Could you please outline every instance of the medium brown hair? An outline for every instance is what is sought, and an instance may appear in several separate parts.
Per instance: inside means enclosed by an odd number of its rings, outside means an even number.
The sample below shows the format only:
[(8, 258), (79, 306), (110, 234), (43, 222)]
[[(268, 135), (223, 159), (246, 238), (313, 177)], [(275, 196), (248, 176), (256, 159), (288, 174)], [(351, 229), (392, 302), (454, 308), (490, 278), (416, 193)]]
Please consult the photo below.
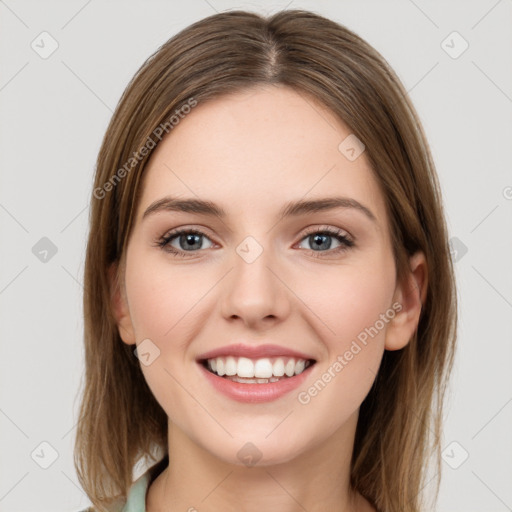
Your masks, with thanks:
[(175, 35), (148, 58), (125, 89), (104, 137), (98, 157), (90, 214), (90, 228), (84, 272), (84, 312), (85, 380), (76, 435), (75, 460), (79, 481), (96, 508), (103, 510), (116, 499), (124, 500), (132, 483), (134, 464), (146, 456), (155, 459), (155, 450), (167, 453), (167, 416), (150, 391), (132, 348), (121, 341), (111, 306), (110, 268), (123, 260), (141, 190), (144, 171), (164, 125), (166, 133), (194, 101), (198, 104), (261, 84), (282, 84), (326, 106), (366, 145), (365, 154), (383, 193), (389, 219), (398, 280), (403, 281), (409, 271), (408, 257), (419, 250), (425, 253), (428, 269), (428, 291), (415, 334), (403, 350), (385, 351), (377, 377), (360, 410), (351, 465), (351, 485), (381, 511), (419, 511), (428, 457), (436, 456), (437, 485), (434, 493), (437, 500), (441, 470), (440, 443), (443, 400), (454, 356), (457, 320), (456, 288), (439, 186), (432, 158), (420, 121), (400, 81), (381, 55), (360, 37), (340, 24), (305, 10), (287, 10), (268, 17), (242, 11), (225, 12), (200, 20)]

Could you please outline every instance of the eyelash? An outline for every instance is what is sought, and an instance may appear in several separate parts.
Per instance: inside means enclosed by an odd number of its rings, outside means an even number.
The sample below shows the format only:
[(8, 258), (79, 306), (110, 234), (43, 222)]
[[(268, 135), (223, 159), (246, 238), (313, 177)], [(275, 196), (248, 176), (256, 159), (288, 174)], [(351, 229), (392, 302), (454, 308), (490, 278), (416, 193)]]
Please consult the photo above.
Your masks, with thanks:
[[(311, 249), (305, 249), (315, 257), (323, 258), (323, 252), (330, 255), (343, 253), (351, 248), (356, 244), (344, 234), (345, 232), (339, 229), (325, 228), (313, 228), (308, 230), (301, 239), (301, 241), (310, 236), (316, 234), (326, 235), (337, 239), (341, 244), (339, 247), (325, 251), (315, 251)], [(204, 232), (191, 228), (183, 228), (170, 233), (158, 240), (157, 240), (155, 245), (159, 247), (163, 250), (176, 256), (183, 257), (188, 257), (187, 251), (178, 250), (171, 246), (170, 243), (173, 239), (183, 234), (192, 234), (209, 238)], [(192, 253), (197, 251), (189, 251)]]

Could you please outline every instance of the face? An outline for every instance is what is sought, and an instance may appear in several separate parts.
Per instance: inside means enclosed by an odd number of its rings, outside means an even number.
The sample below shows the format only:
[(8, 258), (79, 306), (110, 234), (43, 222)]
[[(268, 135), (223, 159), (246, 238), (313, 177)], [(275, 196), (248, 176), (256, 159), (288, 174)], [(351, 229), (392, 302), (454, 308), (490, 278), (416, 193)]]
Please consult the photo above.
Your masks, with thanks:
[[(402, 348), (412, 336), (417, 321), (414, 298), (395, 281), (396, 272), (384, 199), (363, 152), (357, 159), (346, 147), (350, 130), (317, 102), (286, 87), (258, 87), (198, 105), (158, 145), (148, 165), (134, 226), (127, 248), (124, 281), (115, 310), (122, 341), (140, 346), (142, 371), (154, 395), (176, 428), (199, 447), (223, 461), (242, 465), (245, 450), (259, 455), (259, 464), (283, 463), (333, 439), (351, 425), (375, 378), (384, 350)], [(334, 208), (295, 208), (281, 215), (288, 204), (327, 198), (347, 200)], [(205, 201), (216, 206), (223, 216), (209, 214), (206, 208), (180, 208), (161, 202), (165, 199)], [(233, 382), (233, 378), (215, 375), (205, 367), (205, 358), (219, 371), (248, 375), (255, 370), (261, 382)], [(282, 375), (281, 363), (294, 376)]]

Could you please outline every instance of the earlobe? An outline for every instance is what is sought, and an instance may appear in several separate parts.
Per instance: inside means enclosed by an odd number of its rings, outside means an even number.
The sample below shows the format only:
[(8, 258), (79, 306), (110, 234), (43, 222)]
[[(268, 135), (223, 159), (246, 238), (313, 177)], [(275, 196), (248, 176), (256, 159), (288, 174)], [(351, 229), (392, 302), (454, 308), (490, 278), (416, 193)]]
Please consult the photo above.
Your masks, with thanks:
[(410, 257), (409, 263), (410, 269), (406, 282), (397, 284), (394, 297), (394, 302), (400, 303), (401, 308), (390, 322), (386, 331), (385, 350), (398, 350), (405, 347), (413, 336), (417, 328), (423, 304), (425, 304), (427, 294), (428, 278), (428, 270), (425, 256), (423, 252), (419, 251)]
[(125, 294), (121, 288), (120, 282), (117, 278), (117, 264), (113, 263), (109, 269), (109, 278), (111, 294), (111, 302), (110, 306), (116, 322), (120, 336), (123, 342), (129, 345), (135, 345), (135, 337), (127, 302)]

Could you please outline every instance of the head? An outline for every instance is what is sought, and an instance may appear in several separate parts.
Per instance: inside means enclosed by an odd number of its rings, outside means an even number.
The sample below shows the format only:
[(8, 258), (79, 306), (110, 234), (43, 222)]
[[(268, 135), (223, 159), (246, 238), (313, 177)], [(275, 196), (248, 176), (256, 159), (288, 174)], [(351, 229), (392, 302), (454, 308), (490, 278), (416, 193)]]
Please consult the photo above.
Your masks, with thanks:
[[(268, 18), (236, 10), (201, 20), (173, 37), (145, 62), (125, 91), (111, 121), (99, 153), (93, 193), (84, 282), (86, 380), (76, 443), (77, 470), (82, 483), (96, 507), (128, 491), (134, 465), (140, 457), (166, 451), (168, 420), (202, 449), (227, 463), (240, 464), (237, 453), (249, 440), (261, 450), (261, 465), (279, 464), (318, 448), (347, 422), (357, 423), (351, 465), (351, 485), (381, 510), (417, 510), (426, 457), (439, 448), (442, 399), (453, 356), (456, 319), (455, 286), (438, 182), (420, 122), (398, 78), (375, 50), (347, 28), (306, 11), (284, 11)], [(333, 377), (320, 391), (306, 389), (271, 404), (243, 404), (219, 398), (199, 383), (201, 353), (241, 341), (248, 344), (273, 343), (309, 354), (319, 373)], [(222, 217), (195, 213), (157, 210), (158, 201), (169, 197), (213, 203), (225, 211)], [(196, 252), (185, 254), (183, 238), (175, 235), (176, 227), (201, 231)], [(134, 349), (146, 339), (159, 355), (147, 366), (134, 355)], [(349, 198), (342, 208), (314, 211), (311, 200)], [(329, 252), (311, 251), (319, 232), (336, 244)], [(266, 436), (292, 407), (294, 416), (271, 436)], [(219, 410), (216, 422), (197, 403)], [(291, 203), (311, 202), (293, 215)]]

